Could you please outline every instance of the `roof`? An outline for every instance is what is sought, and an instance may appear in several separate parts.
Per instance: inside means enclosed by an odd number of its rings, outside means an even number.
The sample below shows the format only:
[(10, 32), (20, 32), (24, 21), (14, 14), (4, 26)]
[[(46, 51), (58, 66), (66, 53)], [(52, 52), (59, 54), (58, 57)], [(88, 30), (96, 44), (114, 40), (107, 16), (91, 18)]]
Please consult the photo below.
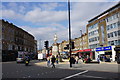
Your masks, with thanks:
[(114, 9), (117, 7), (120, 7), (120, 0), (117, 4), (107, 10), (95, 17), (88, 21), (89, 23), (93, 21), (101, 16)]
[(10, 22), (4, 20), (3, 18), (2, 20), (0, 20), (1, 21), (2, 21), (9, 24), (18, 29), (19, 29), (24, 32), (30, 36), (34, 38), (34, 36), (29, 33), (21, 28), (18, 27), (12, 23), (8, 23)]

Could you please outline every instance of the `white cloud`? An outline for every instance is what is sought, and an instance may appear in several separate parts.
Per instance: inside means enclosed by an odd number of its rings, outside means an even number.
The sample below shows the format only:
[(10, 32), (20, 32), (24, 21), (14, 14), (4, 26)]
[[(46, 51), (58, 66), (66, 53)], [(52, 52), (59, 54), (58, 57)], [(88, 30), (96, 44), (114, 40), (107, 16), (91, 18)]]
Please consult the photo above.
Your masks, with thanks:
[[(45, 40), (49, 40), (51, 46), (52, 43), (53, 45), (54, 39), (53, 40), (55, 33), (57, 34), (58, 38), (58, 42), (62, 42), (60, 41), (65, 40), (68, 38), (68, 29), (65, 27), (63, 25), (54, 23), (55, 24), (50, 24), (50, 26), (48, 27), (40, 27), (36, 28), (27, 26), (19, 26), (22, 28), (26, 31), (27, 31), (31, 34), (35, 36), (37, 40), (41, 40), (40, 39), (44, 42)], [(44, 45), (44, 43), (40, 43), (43, 45)], [(55, 26), (57, 27), (54, 27)]]
[(53, 10), (59, 6), (61, 6), (57, 3), (46, 3), (42, 4), (39, 4), (40, 8), (44, 10)]
[(32, 23), (37, 23), (40, 22), (38, 23), (46, 22), (44, 23), (51, 22), (58, 22), (63, 21), (67, 19), (67, 12), (65, 11), (42, 11), (41, 9), (37, 8), (31, 11), (27, 12), (24, 19), (27, 21), (34, 22)]
[(1, 14), (2, 12), (2, 17), (4, 17), (10, 19), (19, 19), (23, 18), (23, 15), (20, 14), (15, 12), (12, 10), (0, 10)]

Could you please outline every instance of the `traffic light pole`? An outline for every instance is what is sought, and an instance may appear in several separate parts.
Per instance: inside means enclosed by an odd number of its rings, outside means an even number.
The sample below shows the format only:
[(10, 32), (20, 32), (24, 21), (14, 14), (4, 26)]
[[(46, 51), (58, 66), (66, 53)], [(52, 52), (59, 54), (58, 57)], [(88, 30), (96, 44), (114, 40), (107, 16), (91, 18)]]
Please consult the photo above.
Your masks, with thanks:
[(68, 0), (68, 12), (69, 24), (69, 48), (70, 58), (71, 56), (71, 26), (70, 22), (71, 24), (70, 17), (70, 0)]

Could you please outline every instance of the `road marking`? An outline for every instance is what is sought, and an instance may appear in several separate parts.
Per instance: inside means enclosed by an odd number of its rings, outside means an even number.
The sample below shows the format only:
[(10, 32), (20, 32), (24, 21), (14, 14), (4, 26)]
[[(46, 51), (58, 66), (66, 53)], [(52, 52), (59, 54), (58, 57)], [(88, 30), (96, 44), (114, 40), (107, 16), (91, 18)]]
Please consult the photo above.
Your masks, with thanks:
[(103, 77), (91, 76), (86, 75), (82, 75), (82, 76), (94, 78), (102, 78), (103, 80)]
[(59, 80), (62, 80), (69, 79), (69, 78), (77, 76), (81, 74), (83, 74), (89, 71), (87, 70), (84, 71), (79, 73), (66, 77), (62, 79)]

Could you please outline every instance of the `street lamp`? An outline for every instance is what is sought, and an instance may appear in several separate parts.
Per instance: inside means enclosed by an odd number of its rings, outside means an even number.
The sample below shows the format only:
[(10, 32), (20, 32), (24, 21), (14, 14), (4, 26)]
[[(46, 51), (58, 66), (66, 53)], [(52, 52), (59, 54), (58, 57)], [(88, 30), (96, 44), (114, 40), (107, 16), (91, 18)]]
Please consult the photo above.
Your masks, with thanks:
[(70, 22), (71, 24), (70, 17), (70, 0), (68, 0), (68, 12), (69, 24), (69, 48), (70, 58), (71, 56), (71, 26)]

